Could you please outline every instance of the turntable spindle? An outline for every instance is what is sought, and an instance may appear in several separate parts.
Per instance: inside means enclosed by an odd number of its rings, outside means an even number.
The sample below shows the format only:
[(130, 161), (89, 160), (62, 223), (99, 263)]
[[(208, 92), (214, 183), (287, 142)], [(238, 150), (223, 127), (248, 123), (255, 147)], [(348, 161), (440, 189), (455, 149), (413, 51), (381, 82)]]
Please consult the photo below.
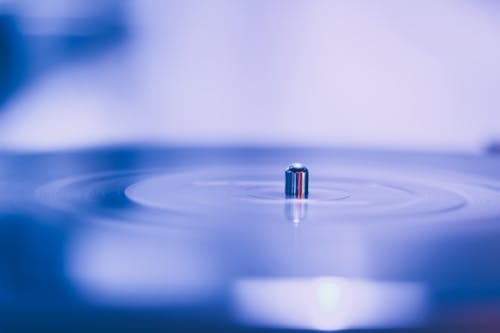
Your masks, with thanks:
[(288, 167), (285, 172), (285, 194), (287, 198), (295, 198), (299, 199), (308, 197), (308, 189), (309, 173), (307, 168), (303, 164), (299, 163), (294, 163)]

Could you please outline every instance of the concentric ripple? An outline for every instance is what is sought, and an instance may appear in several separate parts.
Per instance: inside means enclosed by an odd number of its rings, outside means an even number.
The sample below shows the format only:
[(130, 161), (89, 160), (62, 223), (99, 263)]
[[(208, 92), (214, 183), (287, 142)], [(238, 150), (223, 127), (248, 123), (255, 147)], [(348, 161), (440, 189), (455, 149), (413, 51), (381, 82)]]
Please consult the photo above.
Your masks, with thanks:
[(500, 216), (500, 192), (494, 182), (470, 175), (446, 173), (437, 174), (431, 170), (423, 171), (394, 172), (390, 170), (346, 166), (317, 171), (311, 175), (309, 199), (296, 201), (284, 199), (282, 175), (267, 169), (222, 168), (179, 172), (135, 170), (130, 172), (99, 174), (64, 180), (46, 185), (37, 191), (37, 197), (42, 201), (56, 208), (76, 211), (91, 215), (106, 215), (113, 214), (123, 220), (150, 221), (165, 223), (191, 223), (208, 225), (212, 224), (257, 223), (287, 219), (298, 220), (309, 220), (315, 223), (327, 223), (394, 220), (405, 221), (465, 220)]

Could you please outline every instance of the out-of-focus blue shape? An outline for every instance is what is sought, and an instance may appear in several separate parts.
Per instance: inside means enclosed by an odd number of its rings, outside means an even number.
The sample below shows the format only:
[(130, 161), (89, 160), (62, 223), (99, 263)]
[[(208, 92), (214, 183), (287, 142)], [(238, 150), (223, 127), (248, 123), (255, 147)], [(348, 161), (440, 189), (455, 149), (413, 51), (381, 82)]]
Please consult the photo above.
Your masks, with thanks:
[(15, 18), (12, 15), (2, 12), (0, 7), (0, 107), (6, 100), (24, 81), (26, 73), (26, 55), (24, 45), (25, 42), (18, 29), (18, 25)]
[(97, 228), (80, 233), (71, 244), (68, 257), (68, 274), (82, 298), (92, 303), (118, 305), (155, 305), (176, 306), (204, 301), (211, 296), (217, 283), (217, 279), (222, 272), (220, 263), (200, 244), (185, 241), (181, 234), (159, 232), (156, 236), (141, 238), (142, 228), (118, 231), (114, 228)]
[(293, 329), (332, 330), (359, 328), (390, 328), (413, 327), (421, 322), (425, 317), (428, 307), (428, 295), (424, 285), (416, 283), (403, 283), (381, 282), (349, 278), (329, 277), (304, 278), (251, 279), (238, 281), (234, 288), (234, 299), (237, 316), (243, 323), (253, 326)]
[(112, 0), (107, 2), (73, 0), (67, 1), (77, 8), (83, 3), (94, 6), (94, 10), (86, 13), (81, 13), (60, 7), (34, 1), (27, 0), (7, 6), (0, 6), (0, 107), (7, 101), (10, 96), (22, 88), (23, 84), (28, 83), (60, 63), (73, 59), (91, 56), (125, 40), (128, 32), (124, 2)]
[(486, 152), (492, 154), (500, 154), (500, 139), (499, 141), (495, 141), (486, 146)]

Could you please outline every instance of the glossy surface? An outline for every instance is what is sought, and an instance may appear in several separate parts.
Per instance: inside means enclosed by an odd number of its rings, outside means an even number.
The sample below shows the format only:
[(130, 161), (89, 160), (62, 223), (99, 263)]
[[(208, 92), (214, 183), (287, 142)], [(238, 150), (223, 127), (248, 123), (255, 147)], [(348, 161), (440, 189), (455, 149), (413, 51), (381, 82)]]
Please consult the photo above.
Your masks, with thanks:
[(307, 168), (303, 165), (299, 163), (294, 163), (285, 170), (285, 196), (288, 198), (304, 199), (308, 198), (309, 178), (309, 172)]
[[(497, 314), (500, 307), (500, 269), (497, 262), (500, 251), (500, 159), (489, 156), (454, 156), (339, 150), (249, 149), (189, 149), (140, 147), (32, 155), (0, 154), (0, 243), (4, 249), (0, 255), (0, 330), (9, 332), (124, 331), (233, 331), (241, 329), (377, 330), (418, 328), (424, 330), (500, 328)], [(305, 160), (315, 175), (308, 200), (284, 199), (281, 165), (287, 160)]]

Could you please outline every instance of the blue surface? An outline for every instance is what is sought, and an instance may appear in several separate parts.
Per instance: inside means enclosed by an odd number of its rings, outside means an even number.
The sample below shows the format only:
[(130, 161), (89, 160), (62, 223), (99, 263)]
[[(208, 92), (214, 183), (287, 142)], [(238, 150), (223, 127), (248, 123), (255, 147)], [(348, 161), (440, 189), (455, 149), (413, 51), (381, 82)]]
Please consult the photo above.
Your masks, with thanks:
[[(281, 188), (249, 201), (237, 189), (239, 180), (253, 194), (262, 192), (253, 185), (255, 175), (240, 173), (250, 166), (274, 173), (263, 177), (281, 180), (284, 168), (292, 161), (307, 162), (311, 175), (310, 192), (329, 183), (320, 182), (319, 169), (340, 170), (340, 166), (350, 166), (352, 179), (366, 177), (351, 167), (356, 164), (363, 170), (389, 170), (394, 178), (407, 177), (409, 169), (422, 178), (410, 180), (417, 184), (432, 176), (437, 187), (445, 180), (450, 184), (482, 181), (482, 185), (498, 191), (500, 159), (489, 156), (468, 156), (339, 150), (248, 148), (231, 149), (205, 148), (118, 147), (106, 149), (30, 155), (4, 153), (0, 158), (0, 299), (0, 329), (12, 332), (69, 331), (164, 331), (289, 329), (414, 329), (435, 330), (470, 327), (480, 330), (487, 327), (500, 327), (496, 314), (500, 306), (500, 270), (497, 264), (500, 247), (499, 214), (480, 218), (440, 213), (421, 215), (411, 213), (389, 218), (348, 214), (339, 219), (334, 206), (317, 206), (310, 200), (304, 221), (297, 225), (289, 221), (280, 182), (267, 182), (265, 186)], [(151, 207), (126, 195), (130, 186), (159, 176), (172, 180), (164, 183), (168, 206)], [(236, 179), (225, 191), (214, 190), (213, 197), (200, 196), (189, 187), (193, 171), (212, 186), (215, 178), (208, 179), (201, 169), (235, 174)], [(484, 207), (484, 202), (474, 202), (474, 194), (463, 193), (469, 206)], [(180, 181), (188, 186), (185, 192), (174, 184)], [(331, 209), (332, 215), (316, 213)], [(496, 198), (492, 193), (485, 200)]]

